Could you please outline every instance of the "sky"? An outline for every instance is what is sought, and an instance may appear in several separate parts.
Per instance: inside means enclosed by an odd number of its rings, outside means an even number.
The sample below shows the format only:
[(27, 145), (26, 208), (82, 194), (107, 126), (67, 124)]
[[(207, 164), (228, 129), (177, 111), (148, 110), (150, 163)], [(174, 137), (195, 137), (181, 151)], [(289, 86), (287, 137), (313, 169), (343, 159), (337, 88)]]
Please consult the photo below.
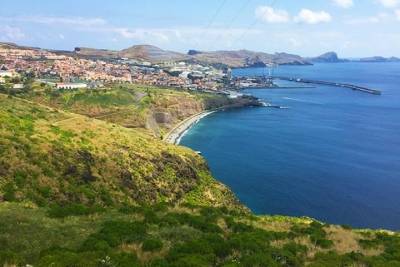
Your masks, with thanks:
[(400, 0), (201, 0), (196, 1), (172, 0), (119, 0), (115, 1), (99, 0), (13, 0), (0, 3), (0, 41), (45, 48), (71, 50), (78, 46), (118, 50), (139, 44), (152, 44), (164, 49), (185, 52), (190, 49), (203, 50), (227, 50), (246, 49), (271, 53), (278, 52), (285, 52), (308, 56), (316, 56), (328, 51), (336, 51), (341, 57), (390, 56), (400, 56)]

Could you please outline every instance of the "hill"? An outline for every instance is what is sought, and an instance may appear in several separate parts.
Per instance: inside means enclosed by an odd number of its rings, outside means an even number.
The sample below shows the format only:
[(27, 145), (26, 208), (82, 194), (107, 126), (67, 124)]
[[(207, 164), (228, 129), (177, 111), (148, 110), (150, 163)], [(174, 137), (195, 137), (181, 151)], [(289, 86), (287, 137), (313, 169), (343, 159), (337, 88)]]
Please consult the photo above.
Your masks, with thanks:
[(310, 58), (310, 59), (312, 62), (321, 63), (333, 63), (346, 62), (349, 60), (341, 59), (339, 58), (336, 52), (328, 52), (314, 58)]
[[(100, 58), (119, 58), (118, 53), (119, 52), (105, 49), (98, 49), (83, 47), (76, 47), (74, 50), (74, 54), (81, 56), (87, 57)], [(63, 52), (65, 51), (61, 51), (59, 52)]]
[(159, 63), (167, 61), (180, 61), (195, 62), (205, 64), (210, 64), (219, 66), (240, 67), (247, 67), (256, 66), (262, 64), (272, 64), (270, 63), (285, 65), (306, 65), (311, 63), (300, 56), (284, 53), (279, 53), (271, 54), (246, 50), (228, 51), (221, 51), (205, 52), (192, 50), (187, 54), (172, 51), (164, 50), (155, 46), (149, 45), (136, 45), (119, 51), (113, 50), (84, 47), (77, 47), (72, 51), (45, 49), (21, 46), (11, 43), (0, 43), (0, 47), (5, 48), (19, 49), (38, 50), (47, 51), (61, 55), (74, 56), (93, 59), (111, 59), (126, 58), (144, 61), (148, 61), (152, 63)]
[(144, 130), (148, 133), (157, 137), (161, 137), (177, 124), (185, 119), (205, 110), (234, 106), (250, 106), (256, 104), (254, 100), (246, 98), (242, 100), (238, 99), (231, 99), (221, 95), (191, 92), (180, 91), (163, 88), (158, 88), (150, 86), (132, 85), (119, 85), (102, 90), (95, 90), (91, 91), (83, 90), (75, 90), (55, 91), (48, 94), (41, 92), (33, 92), (20, 95), (20, 97), (51, 107), (116, 124), (128, 128), (133, 128)]
[(139, 60), (144, 60), (154, 63), (158, 63), (166, 61), (184, 61), (195, 62), (203, 64), (209, 64), (217, 66), (242, 67), (248, 67), (268, 64), (293, 65), (307, 65), (311, 63), (299, 56), (285, 53), (281, 53), (269, 54), (261, 52), (255, 52), (247, 50), (227, 51), (222, 51), (204, 52), (191, 50), (186, 54), (164, 50), (154, 46), (148, 45), (137, 45), (120, 51), (114, 51), (97, 49), (81, 48), (76, 48), (75, 52), (79, 55), (91, 57), (104, 57), (108, 58), (117, 57), (121, 57)]
[(121, 50), (118, 54), (122, 57), (144, 60), (157, 63), (167, 61), (179, 61), (188, 59), (187, 55), (181, 53), (163, 50), (155, 46), (149, 45), (136, 45), (129, 48)]
[[(334, 226), (308, 218), (293, 218), (277, 216), (256, 216), (239, 203), (231, 191), (212, 177), (204, 159), (189, 149), (164, 143), (142, 127), (128, 128), (122, 126), (125, 122), (113, 122), (109, 119), (91, 118), (82, 114), (115, 108), (140, 107), (144, 109), (163, 108), (172, 115), (174, 108), (193, 108), (193, 104), (221, 105), (221, 100), (208, 95), (192, 95), (188, 93), (155, 88), (147, 90), (150, 95), (141, 97), (141, 88), (113, 88), (97, 94), (89, 91), (63, 92), (52, 97), (46, 94), (40, 96), (22, 95), (25, 99), (0, 94), (0, 205), (0, 266), (224, 266), (399, 266), (400, 234), (387, 231), (353, 230), (347, 226)], [(177, 107), (172, 103), (176, 100), (187, 103)], [(140, 113), (133, 112), (130, 117)]]
[[(168, 145), (138, 130), (130, 129), (83, 116), (59, 111), (21, 100), (0, 95), (1, 105), (0, 109), (1, 133), (0, 144), (2, 148), (0, 162), (1, 187), (0, 199), (8, 201), (29, 201), (39, 205), (45, 205), (49, 203), (57, 203), (61, 205), (68, 203), (79, 203), (89, 205), (111, 206), (126, 203), (184, 202), (199, 197), (199, 201), (211, 201), (215, 203), (229, 201), (233, 204), (237, 203), (230, 191), (212, 179), (204, 160), (195, 153), (187, 149)], [(210, 186), (206, 189), (203, 187), (205, 182)], [(228, 197), (221, 198), (222, 194)]]
[(400, 62), (400, 58), (394, 57), (384, 57), (380, 56), (368, 57), (357, 59), (345, 59), (339, 58), (336, 52), (327, 52), (317, 57), (309, 58), (307, 59), (310, 61), (316, 63), (332, 63), (353, 62), (369, 63), (378, 62)]
[(400, 62), (400, 58), (394, 57), (390, 57), (388, 58), (380, 56), (373, 56), (375, 57), (370, 57), (362, 58), (358, 61), (363, 62)]
[(311, 64), (311, 63), (299, 56), (285, 53), (279, 53), (271, 54), (260, 52), (256, 52), (247, 50), (227, 51), (221, 51), (207, 52), (195, 51), (191, 50), (188, 54), (191, 54), (192, 60), (200, 62), (204, 64), (209, 64), (216, 65), (220, 64), (235, 68), (243, 67), (264, 66), (268, 64), (291, 65), (307, 65)]

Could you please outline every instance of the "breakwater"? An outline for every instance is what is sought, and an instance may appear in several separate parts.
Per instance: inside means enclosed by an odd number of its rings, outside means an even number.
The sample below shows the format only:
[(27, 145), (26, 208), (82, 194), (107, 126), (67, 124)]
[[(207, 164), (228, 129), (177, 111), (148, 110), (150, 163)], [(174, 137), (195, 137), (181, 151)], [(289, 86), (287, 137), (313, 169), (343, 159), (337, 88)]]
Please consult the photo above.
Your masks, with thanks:
[(315, 80), (299, 78), (288, 77), (278, 76), (274, 76), (270, 78), (272, 79), (276, 79), (294, 82), (300, 83), (313, 84), (330, 86), (347, 88), (353, 90), (362, 92), (376, 95), (380, 95), (382, 94), (380, 90), (373, 89), (361, 86), (351, 84), (347, 83), (333, 82), (327, 81)]

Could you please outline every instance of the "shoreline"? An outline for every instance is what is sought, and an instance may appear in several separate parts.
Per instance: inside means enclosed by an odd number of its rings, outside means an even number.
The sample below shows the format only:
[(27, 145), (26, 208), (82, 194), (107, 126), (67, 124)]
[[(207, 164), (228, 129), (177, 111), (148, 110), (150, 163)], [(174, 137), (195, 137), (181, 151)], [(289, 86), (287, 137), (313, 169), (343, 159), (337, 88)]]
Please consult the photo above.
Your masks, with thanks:
[(170, 131), (169, 131), (163, 139), (166, 142), (172, 144), (179, 145), (180, 142), (182, 137), (187, 133), (190, 128), (196, 124), (203, 118), (217, 111), (215, 110), (211, 111), (204, 111), (196, 114), (184, 120), (177, 125)]

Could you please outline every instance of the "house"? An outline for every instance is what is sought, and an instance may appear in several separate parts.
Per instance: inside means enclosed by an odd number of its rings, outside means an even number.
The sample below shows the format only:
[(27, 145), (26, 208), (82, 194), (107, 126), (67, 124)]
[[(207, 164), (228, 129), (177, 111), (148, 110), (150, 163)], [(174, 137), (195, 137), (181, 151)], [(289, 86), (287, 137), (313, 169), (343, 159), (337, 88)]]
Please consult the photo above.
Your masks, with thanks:
[(13, 84), (13, 89), (23, 89), (24, 88), (24, 84), (19, 83), (17, 84)]
[(15, 74), (14, 72), (6, 70), (0, 70), (0, 77), (4, 78), (6, 77), (10, 77), (10, 78), (14, 76)]
[(87, 88), (87, 84), (83, 83), (57, 83), (56, 86), (57, 89), (76, 89)]

